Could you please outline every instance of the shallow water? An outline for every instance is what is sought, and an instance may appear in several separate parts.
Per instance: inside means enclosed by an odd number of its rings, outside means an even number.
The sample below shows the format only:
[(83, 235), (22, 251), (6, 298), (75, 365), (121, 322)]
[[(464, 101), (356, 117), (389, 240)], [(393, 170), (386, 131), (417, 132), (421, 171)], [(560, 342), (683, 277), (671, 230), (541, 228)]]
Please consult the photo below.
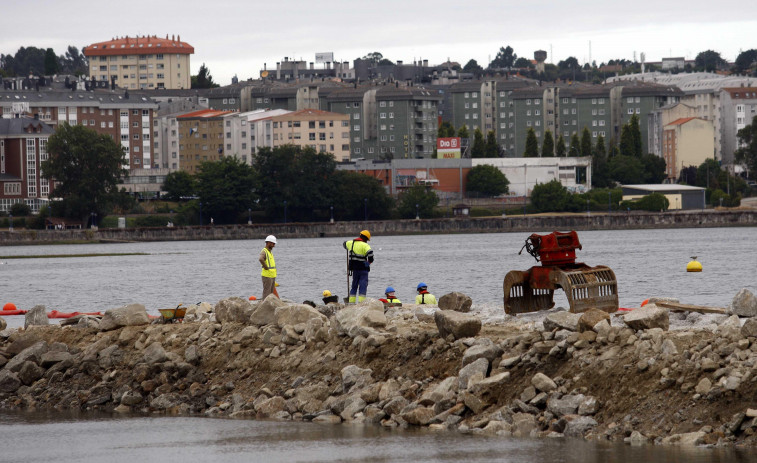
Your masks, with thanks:
[[(19, 308), (28, 309), (38, 304), (62, 311), (100, 311), (135, 302), (144, 304), (151, 313), (183, 303), (208, 302), (213, 304), (226, 297), (260, 295), (261, 287), (257, 254), (263, 246), (262, 241), (235, 240), (79, 245), (0, 247), (1, 255), (24, 255), (145, 252), (146, 256), (120, 256), (18, 259), (0, 259), (0, 303), (13, 302)], [(713, 228), (709, 229), (590, 231), (578, 234), (584, 249), (577, 252), (579, 261), (592, 265), (607, 265), (615, 271), (618, 280), (620, 307), (637, 307), (649, 296), (671, 296), (689, 304), (727, 306), (739, 289), (746, 287), (757, 294), (757, 252), (753, 249), (757, 228)], [(474, 308), (492, 316), (502, 315), (503, 279), (508, 270), (524, 270), (536, 264), (530, 255), (518, 253), (527, 235), (523, 233), (487, 234), (429, 235), (374, 237), (371, 242), (376, 258), (370, 274), (369, 296), (379, 298), (388, 284), (395, 287), (399, 298), (406, 302), (414, 301), (416, 283), (423, 281), (437, 297), (452, 291), (460, 291), (473, 297)], [(275, 249), (280, 296), (299, 302), (307, 299), (318, 301), (324, 288), (343, 297), (347, 293), (346, 252), (340, 245), (346, 238), (281, 239)], [(694, 254), (703, 265), (703, 273), (686, 273), (685, 266)], [(559, 290), (555, 295), (558, 306), (568, 304)]]
[(406, 462), (419, 463), (464, 461), (470, 463), (498, 461), (516, 463), (567, 462), (611, 462), (656, 463), (682, 461), (693, 463), (753, 461), (750, 454), (733, 449), (713, 449), (649, 446), (635, 447), (619, 444), (586, 442), (579, 439), (524, 439), (465, 435), (452, 432), (433, 432), (426, 430), (389, 430), (377, 426), (359, 425), (324, 425), (305, 423), (178, 417), (128, 417), (92, 414), (0, 412), (0, 434), (3, 438), (0, 461), (18, 463), (47, 461), (80, 463), (95, 462), (129, 463), (158, 461), (166, 463), (209, 462)]

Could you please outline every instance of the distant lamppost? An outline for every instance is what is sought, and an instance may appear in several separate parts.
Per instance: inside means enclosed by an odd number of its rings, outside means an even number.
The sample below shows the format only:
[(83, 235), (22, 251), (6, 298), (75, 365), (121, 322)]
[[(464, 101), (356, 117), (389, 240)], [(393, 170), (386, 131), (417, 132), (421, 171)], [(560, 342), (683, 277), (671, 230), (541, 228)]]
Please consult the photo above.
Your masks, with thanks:
[(287, 222), (287, 201), (285, 200), (283, 201), (284, 209), (284, 224), (288, 223)]
[(611, 191), (608, 191), (608, 214), (611, 214)]
[(250, 225), (252, 224), (251, 215), (251, 208), (248, 208), (248, 225)]
[(90, 214), (91, 218), (91, 229), (96, 229), (97, 227), (96, 219), (97, 215), (94, 211)]
[(367, 207), (368, 203), (368, 199), (366, 198), (364, 198), (364, 214), (365, 220), (367, 223), (368, 217), (368, 211)]
[(590, 216), (590, 208), (589, 210), (590, 204), (590, 200), (587, 198), (586, 202), (587, 206), (587, 216)]
[(526, 216), (527, 199), (524, 196), (523, 211), (523, 215)]
[[(11, 214), (9, 214), (9, 231), (13, 231), (13, 215)], [(721, 206), (722, 204), (722, 198), (721, 200)]]
[(202, 212), (202, 202), (199, 202), (199, 213), (200, 225), (201, 227), (203, 223)]
[(416, 220), (419, 220), (420, 219), (419, 214), (419, 205), (420, 204), (416, 203)]
[(330, 206), (330, 223), (334, 223), (333, 208), (334, 210), (333, 206), (334, 205)]
[(723, 199), (725, 199), (721, 197), (722, 198), (719, 198), (720, 206), (722, 209), (723, 205)]

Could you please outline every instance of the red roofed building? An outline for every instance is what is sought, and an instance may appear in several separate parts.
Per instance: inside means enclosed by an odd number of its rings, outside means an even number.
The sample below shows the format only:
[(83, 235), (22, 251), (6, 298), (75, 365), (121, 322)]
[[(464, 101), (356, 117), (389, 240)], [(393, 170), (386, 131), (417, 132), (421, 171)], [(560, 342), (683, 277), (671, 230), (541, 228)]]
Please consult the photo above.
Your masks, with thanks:
[(130, 89), (191, 89), (190, 72), (190, 55), (194, 53), (194, 47), (180, 40), (180, 36), (161, 38), (154, 36), (122, 37), (84, 47), (83, 53), (89, 60), (90, 76), (99, 81), (113, 81), (120, 87)]
[[(187, 113), (177, 117), (179, 128), (179, 168), (191, 174), (195, 174), (200, 163), (208, 161), (217, 161), (223, 158), (225, 154), (231, 155), (234, 153), (224, 153), (225, 131), (224, 116), (233, 113), (232, 111), (221, 111), (208, 109)], [(231, 128), (227, 136), (231, 138)]]
[(666, 164), (666, 173), (669, 180), (675, 182), (683, 168), (691, 166), (699, 167), (706, 159), (715, 157), (714, 128), (712, 121), (694, 117), (686, 117), (675, 120), (664, 126), (662, 151)]

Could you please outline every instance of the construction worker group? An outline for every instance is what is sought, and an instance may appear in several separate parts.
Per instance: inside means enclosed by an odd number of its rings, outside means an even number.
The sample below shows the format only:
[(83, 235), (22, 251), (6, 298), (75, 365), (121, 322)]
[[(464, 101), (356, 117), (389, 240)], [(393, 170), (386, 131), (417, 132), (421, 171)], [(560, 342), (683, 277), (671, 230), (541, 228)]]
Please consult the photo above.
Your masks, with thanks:
[[(362, 230), (357, 238), (343, 242), (343, 246), (347, 253), (347, 273), (348, 279), (352, 278), (347, 302), (352, 303), (361, 302), (366, 299), (369, 277), (370, 267), (374, 260), (373, 251), (368, 243), (372, 237), (369, 230)], [(277, 243), (276, 236), (270, 235), (265, 238), (265, 246), (261, 251), (258, 259), (261, 266), (261, 274), (263, 286), (263, 300), (270, 294), (278, 295), (276, 288), (276, 265), (272, 250)], [(425, 304), (436, 305), (437, 301), (434, 295), (429, 293), (427, 284), (422, 282), (416, 286), (417, 295), (415, 300), (415, 304)], [(385, 297), (380, 299), (384, 304), (395, 305), (401, 305), (401, 301), (395, 295), (396, 290), (392, 286), (388, 286), (385, 291)], [(328, 290), (324, 290), (322, 295), (324, 304), (339, 302), (337, 297)]]

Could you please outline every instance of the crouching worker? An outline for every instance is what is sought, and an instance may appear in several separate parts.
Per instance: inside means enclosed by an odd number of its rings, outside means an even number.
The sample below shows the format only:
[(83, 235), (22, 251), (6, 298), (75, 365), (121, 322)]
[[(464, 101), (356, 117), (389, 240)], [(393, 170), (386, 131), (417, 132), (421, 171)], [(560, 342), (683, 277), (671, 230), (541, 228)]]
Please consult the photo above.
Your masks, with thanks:
[(323, 298), (322, 299), (324, 304), (327, 305), (331, 303), (339, 303), (339, 300), (337, 295), (332, 295), (332, 293), (328, 290), (324, 290), (322, 294), (323, 294)]
[(428, 292), (427, 285), (422, 282), (418, 284), (417, 289), (418, 294), (415, 300), (416, 304), (425, 304), (436, 305), (437, 301), (434, 295)]
[(385, 297), (378, 300), (383, 302), (385, 307), (393, 307), (402, 305), (401, 301), (395, 296), (395, 289), (390, 286), (385, 289)]

